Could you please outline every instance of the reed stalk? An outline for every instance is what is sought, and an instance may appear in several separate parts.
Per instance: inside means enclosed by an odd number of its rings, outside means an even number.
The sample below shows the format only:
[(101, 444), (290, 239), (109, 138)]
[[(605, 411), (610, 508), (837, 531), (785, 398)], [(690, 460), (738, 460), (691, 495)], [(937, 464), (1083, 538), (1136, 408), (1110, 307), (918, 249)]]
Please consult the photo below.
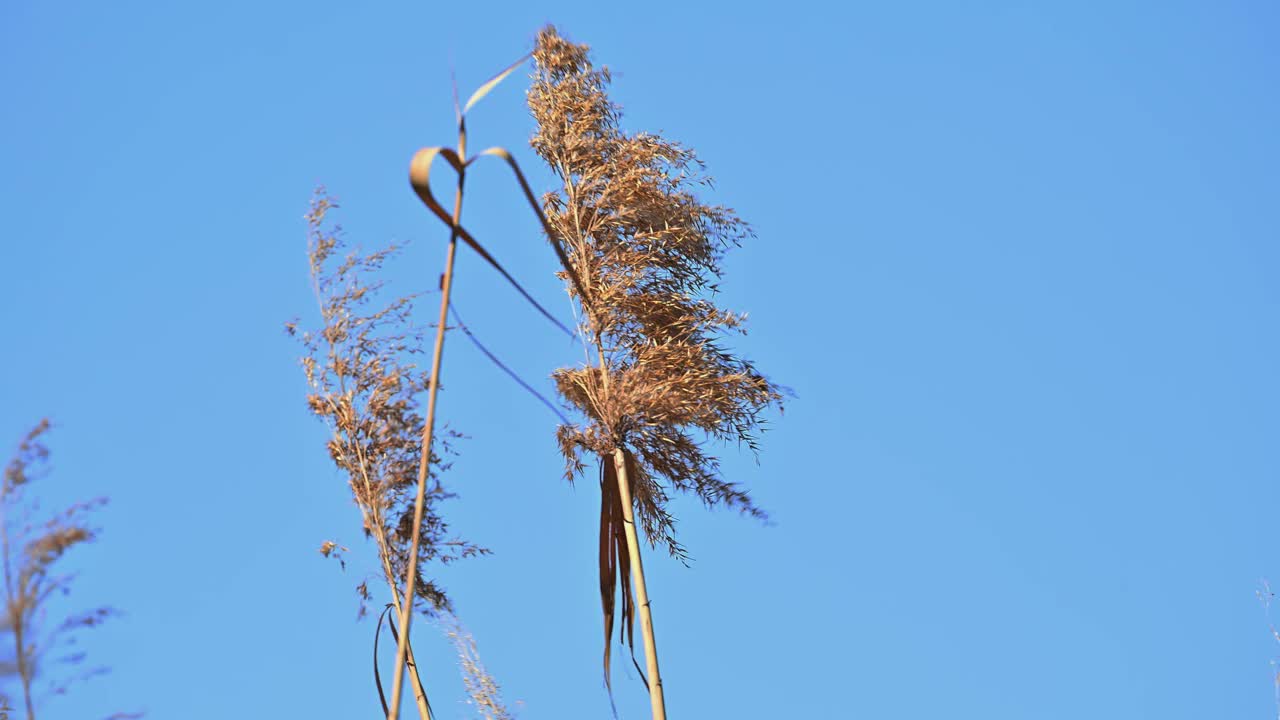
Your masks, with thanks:
[[(441, 299), (428, 388), (428, 408), (424, 429), (411, 543), (411, 548), (418, 548), (425, 501), (426, 480), (429, 470), (436, 408), (445, 337), (452, 286), (465, 176), (465, 167), (458, 171), (453, 214), (444, 270), (441, 281)], [(394, 678), (389, 720), (397, 720), (401, 701), (404, 664), (413, 614), (412, 610), (416, 583), (417, 553), (411, 551), (405, 577), (403, 606), (400, 611), (401, 630), (393, 670)], [(459, 126), (458, 154), (465, 157), (466, 147), (465, 123), (460, 119)]]
[(612, 458), (614, 464), (625, 532), (638, 611), (640, 619), (653, 720), (666, 720), (665, 700), (661, 678), (650, 604), (644, 572), (640, 546), (632, 509), (632, 500), (624, 450), (616, 448)]
[[(449, 227), (450, 232), (444, 272), (441, 277), (441, 298), (428, 392), (428, 408), (422, 443), (411, 548), (417, 548), (426, 481), (429, 474), (439, 378), (441, 373), (444, 342), (454, 275), (454, 267), (458, 242), (462, 240), (496, 270), (533, 306), (546, 318), (569, 335), (573, 333), (536, 301), (493, 256), (461, 223), (464, 183), (468, 167), (483, 157), (497, 157), (505, 161), (515, 176), (528, 202), (540, 219), (544, 231), (549, 228), (517, 163), (510, 153), (499, 147), (491, 147), (467, 159), (466, 113), (505, 78), (529, 58), (527, 54), (493, 77), (474, 92), (465, 105), (459, 108), (455, 102), (455, 111), (458, 127), (458, 142), (456, 148), (430, 147), (416, 153), (410, 164), (410, 182), (415, 192), (431, 212)], [(395, 661), (392, 700), (388, 718), (395, 720), (400, 704), (404, 647), (411, 623), (411, 597), (416, 575), (415, 553), (410, 551), (410, 562), (405, 575), (404, 606), (399, 612), (403, 629)], [(430, 175), (434, 160), (443, 157), (457, 175), (452, 213), (447, 213), (431, 192)], [(558, 242), (552, 236), (552, 244), (563, 264), (567, 260)]]
[(584, 456), (596, 457), (601, 466), (600, 586), (605, 632), (604, 675), (611, 696), (610, 645), (616, 612), (623, 641), (634, 650), (634, 615), (639, 611), (653, 718), (665, 719), (664, 685), (659, 669), (649, 591), (643, 571), (637, 523), (641, 524), (651, 547), (662, 541), (673, 556), (686, 558), (667, 505), (671, 492), (692, 493), (709, 506), (724, 505), (764, 518), (747, 493), (719, 475), (719, 459), (705, 450), (703, 439), (741, 442), (754, 451), (764, 409), (781, 404), (782, 390), (722, 344), (723, 335), (743, 331), (745, 316), (719, 309), (713, 302), (724, 250), (754, 235), (730, 208), (705, 204), (692, 192), (695, 185), (711, 186), (694, 151), (656, 135), (622, 131), (620, 108), (609, 100), (610, 71), (591, 64), (587, 46), (566, 41), (553, 26), (541, 31), (534, 54), (535, 71), (527, 100), (538, 127), (530, 143), (561, 184), (542, 199), (551, 237), (562, 240), (568, 257), (563, 276), (573, 280), (567, 291), (583, 306), (579, 331), (596, 355), (580, 366), (558, 369), (553, 376), (561, 395), (587, 422), (561, 424), (557, 436), (570, 481), (584, 471)]

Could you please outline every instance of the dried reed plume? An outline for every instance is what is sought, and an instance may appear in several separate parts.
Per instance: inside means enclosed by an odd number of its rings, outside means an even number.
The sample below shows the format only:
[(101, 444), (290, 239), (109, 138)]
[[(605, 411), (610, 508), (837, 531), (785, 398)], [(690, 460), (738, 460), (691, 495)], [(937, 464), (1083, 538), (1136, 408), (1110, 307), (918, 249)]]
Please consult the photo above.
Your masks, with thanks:
[[(73, 682), (106, 673), (106, 667), (83, 669), (66, 676), (52, 677), (43, 691), (33, 687), (37, 678), (50, 676), (56, 665), (80, 666), (86, 654), (75, 649), (77, 631), (97, 626), (118, 613), (110, 607), (101, 607), (68, 616), (52, 625), (47, 617), (49, 598), (69, 593), (72, 575), (57, 573), (57, 561), (76, 546), (94, 541), (99, 531), (89, 525), (86, 515), (106, 503), (105, 497), (71, 505), (62, 512), (42, 520), (36, 519), (37, 503), (26, 495), (32, 482), (46, 474), (49, 452), (42, 439), (52, 426), (45, 418), (26, 434), (6, 468), (0, 490), (0, 544), (3, 550), (5, 602), (4, 630), (12, 635), (14, 658), (12, 665), (4, 668), (19, 678), (28, 720), (34, 720), (38, 698), (65, 693)], [(142, 715), (117, 713), (112, 718), (136, 718)]]
[(739, 441), (755, 451), (763, 411), (782, 402), (781, 390), (721, 344), (724, 334), (743, 331), (743, 316), (720, 309), (712, 301), (724, 251), (753, 234), (731, 209), (703, 204), (693, 193), (694, 185), (711, 185), (693, 151), (649, 133), (629, 134), (620, 129), (620, 108), (608, 100), (609, 70), (593, 68), (586, 45), (570, 43), (549, 26), (540, 33), (534, 53), (536, 68), (527, 100), (538, 127), (530, 142), (562, 184), (559, 190), (544, 196), (543, 208), (553, 235), (564, 242), (572, 277), (567, 289), (583, 308), (580, 331), (595, 350), (583, 366), (558, 370), (553, 377), (562, 396), (588, 419), (584, 425), (561, 425), (557, 434), (571, 480), (585, 469), (584, 454), (597, 455), (601, 464), (600, 579), (605, 625), (605, 679), (609, 682), (609, 640), (613, 627), (616, 584), (622, 587), (622, 628), (632, 646), (633, 612), (639, 608), (654, 718), (666, 717), (646, 585), (632, 513), (637, 513), (652, 547), (661, 541), (673, 556), (684, 557), (667, 504), (671, 492), (695, 493), (707, 506), (724, 505), (763, 518), (745, 491), (721, 477), (717, 458), (706, 451), (701, 440)]
[[(413, 362), (421, 352), (422, 330), (411, 324), (412, 295), (384, 301), (380, 295), (384, 283), (369, 279), (400, 249), (395, 246), (363, 255), (345, 251), (341, 228), (330, 224), (328, 214), (338, 205), (319, 189), (308, 212), (310, 272), (323, 323), (320, 331), (300, 333), (307, 354), (301, 359), (311, 391), (307, 402), (312, 413), (326, 422), (332, 433), (327, 445), (331, 460), (343, 472), (361, 516), (365, 536), (375, 542), (380, 568), (398, 616), (402, 618), (412, 610), (397, 592), (397, 581), (413, 569), (413, 605), (425, 615), (452, 609), (444, 589), (422, 575), (422, 568), (431, 561), (449, 562), (488, 551), (449, 536), (447, 525), (437, 511), (437, 504), (451, 496), (442, 486), (438, 472), (447, 468), (436, 451), (448, 451), (448, 439), (430, 447), (434, 468), (426, 479), (419, 519), (415, 523), (415, 504), (425, 425), (416, 396), (428, 386), (429, 376)], [(431, 712), (407, 639), (405, 652), (421, 718), (428, 720)], [(366, 579), (357, 589), (362, 599), (361, 615), (370, 596)], [(320, 548), (326, 556), (339, 552), (332, 540)], [(286, 326), (291, 334), (297, 334), (296, 322)]]
[(513, 717), (502, 702), (500, 686), (485, 667), (480, 658), (477, 646), (473, 636), (454, 615), (443, 618), (445, 632), (453, 643), (459, 658), (459, 665), (462, 672), (465, 687), (470, 697), (469, 703), (475, 706), (484, 720), (512, 720)]

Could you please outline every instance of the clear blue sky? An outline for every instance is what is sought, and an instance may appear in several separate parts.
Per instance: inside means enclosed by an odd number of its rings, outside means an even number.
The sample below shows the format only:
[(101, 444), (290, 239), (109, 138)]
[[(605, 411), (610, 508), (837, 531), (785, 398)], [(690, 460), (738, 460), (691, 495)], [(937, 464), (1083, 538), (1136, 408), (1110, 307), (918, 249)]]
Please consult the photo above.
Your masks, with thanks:
[[(79, 600), (117, 604), (129, 617), (93, 635), (90, 649), (116, 672), (48, 704), (48, 717), (87, 717), (142, 707), (154, 718), (377, 717), (370, 670), (371, 621), (355, 622), (357, 567), (343, 573), (315, 551), (328, 538), (369, 555), (342, 480), (329, 466), (284, 320), (311, 315), (302, 217), (313, 186), (324, 182), (341, 201), (349, 239), (370, 246), (409, 240), (402, 280), (431, 288), (443, 253), (442, 231), (407, 188), (407, 161), (419, 146), (451, 142), (450, 61), (465, 92), (530, 48), (537, 28), (551, 20), (613, 68), (628, 128), (661, 131), (698, 149), (719, 181), (713, 197), (754, 223), (760, 239), (730, 256), (724, 300), (753, 318), (741, 349), (799, 395), (766, 437), (760, 465), (727, 449), (726, 473), (751, 487), (777, 525), (676, 505), (693, 569), (651, 554), (648, 565), (669, 704), (674, 718), (1260, 718), (1275, 715), (1271, 640), (1256, 592), (1261, 578), (1279, 579), (1280, 438), (1280, 224), (1280, 10), (1272, 3), (856, 3), (249, 3), (16, 3), (0, 7), (0, 327), (0, 437), (10, 444), (42, 414), (58, 422), (48, 500), (109, 494), (103, 541), (80, 555)], [(596, 489), (564, 483), (550, 416), (457, 337), (447, 348), (443, 416), (471, 437), (448, 480), (462, 497), (446, 509), (456, 529), (496, 554), (439, 573), (521, 718), (606, 718), (594, 558)], [(470, 254), (461, 261), (459, 307), (480, 336), (534, 380), (578, 357)], [(469, 187), (469, 221), (540, 296), (568, 316), (546, 247), (496, 164)], [(522, 77), (514, 76), (472, 113), (473, 144), (510, 146), (533, 169)], [(442, 719), (468, 717), (450, 649), (425, 622), (416, 637)], [(620, 663), (615, 678), (623, 718), (646, 717), (644, 690)]]

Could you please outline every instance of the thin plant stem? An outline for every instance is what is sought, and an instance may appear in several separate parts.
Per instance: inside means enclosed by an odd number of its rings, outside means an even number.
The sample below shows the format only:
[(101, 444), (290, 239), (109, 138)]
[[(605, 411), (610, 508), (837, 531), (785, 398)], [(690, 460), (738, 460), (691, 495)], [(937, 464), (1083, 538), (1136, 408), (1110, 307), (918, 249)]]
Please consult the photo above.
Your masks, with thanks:
[[(397, 720), (401, 701), (406, 651), (413, 613), (420, 532), (424, 511), (426, 486), (429, 473), (433, 431), (445, 335), (453, 277), (465, 177), (465, 169), (459, 169), (455, 197), (452, 224), (444, 272), (441, 283), (441, 301), (428, 390), (428, 407), (424, 430), (410, 549), (407, 564), (403, 605), (400, 609), (401, 629), (393, 671), (394, 675), (392, 699), (387, 720)], [(458, 156), (465, 157), (466, 145), (465, 121), (460, 116)]]
[(613, 454), (623, 518), (633, 581), (641, 623), (653, 720), (666, 720), (663, 685), (659, 669), (651, 610), (642, 562), (642, 557), (633, 515), (631, 494), (624, 449), (616, 448)]
[[(410, 644), (406, 640), (406, 667), (414, 685), (415, 703), (418, 709), (421, 720), (431, 720), (431, 713), (425, 690), (421, 680), (418, 667), (414, 653)], [(393, 582), (389, 583), (395, 606), (395, 610), (400, 614), (402, 606)]]
[[(410, 642), (406, 647), (406, 667), (415, 688), (415, 701), (421, 720), (431, 720), (430, 708), (425, 689), (420, 677), (416, 659)], [(383, 535), (379, 534), (378, 540), (384, 573), (392, 599), (397, 616), (402, 616), (401, 610), (402, 604), (395, 581), (395, 576), (389, 561), (389, 552), (384, 541)], [(367, 525), (372, 525), (369, 515), (361, 506), (362, 516)], [(367, 474), (365, 480), (368, 485)], [(384, 528), (381, 532), (386, 533)]]

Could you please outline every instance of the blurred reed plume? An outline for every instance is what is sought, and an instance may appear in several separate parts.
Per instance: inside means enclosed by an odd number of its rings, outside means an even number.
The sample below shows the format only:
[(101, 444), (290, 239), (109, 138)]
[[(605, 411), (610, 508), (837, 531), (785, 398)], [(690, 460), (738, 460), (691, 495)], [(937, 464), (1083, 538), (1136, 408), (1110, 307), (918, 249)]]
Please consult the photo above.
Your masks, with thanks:
[(514, 720), (502, 701), (500, 686), (487, 670), (480, 658), (477, 646), (473, 636), (455, 616), (450, 615), (443, 618), (445, 632), (453, 643), (459, 659), (459, 665), (470, 701), (484, 720)]
[(617, 585), (621, 584), (621, 630), (631, 647), (635, 611), (640, 613), (653, 717), (666, 717), (648, 596), (633, 515), (638, 515), (651, 547), (661, 542), (674, 557), (685, 558), (668, 505), (670, 492), (693, 493), (709, 506), (725, 505), (763, 519), (746, 491), (722, 478), (717, 457), (706, 451), (703, 439), (743, 443), (754, 452), (764, 410), (781, 405), (782, 390), (722, 344), (730, 332), (744, 332), (744, 316), (718, 308), (713, 302), (724, 250), (754, 235), (731, 209), (701, 203), (694, 187), (712, 185), (693, 151), (653, 134), (623, 132), (620, 108), (607, 98), (610, 72), (592, 65), (587, 46), (567, 41), (551, 26), (538, 35), (534, 58), (536, 68), (527, 102), (538, 125), (530, 144), (559, 180), (560, 188), (542, 198), (550, 235), (563, 242), (567, 259), (562, 277), (582, 309), (579, 331), (591, 350), (582, 366), (560, 369), (553, 375), (561, 396), (587, 419), (585, 423), (560, 425), (558, 437), (570, 480), (584, 472), (587, 454), (597, 457), (601, 466), (600, 581), (606, 640), (604, 664), (607, 685)]
[[(72, 574), (58, 572), (58, 561), (72, 548), (97, 540), (99, 530), (89, 524), (88, 514), (106, 503), (105, 497), (74, 504), (54, 515), (41, 515), (38, 501), (30, 496), (32, 482), (47, 475), (49, 452), (44, 440), (52, 425), (44, 418), (25, 435), (5, 469), (0, 492), (0, 545), (2, 549), (5, 597), (4, 632), (12, 636), (13, 659), (4, 661), (0, 674), (18, 677), (28, 720), (34, 720), (40, 700), (65, 693), (73, 683), (108, 672), (104, 666), (83, 667), (87, 655), (76, 648), (78, 632), (98, 626), (118, 612), (104, 606), (54, 619), (49, 618), (51, 599), (71, 593)], [(110, 717), (120, 720), (141, 717), (138, 713), (116, 713)], [(3, 695), (4, 706), (8, 708), (8, 695)], [(46, 680), (42, 687), (36, 687), (37, 680)], [(59, 666), (72, 670), (56, 671)]]

